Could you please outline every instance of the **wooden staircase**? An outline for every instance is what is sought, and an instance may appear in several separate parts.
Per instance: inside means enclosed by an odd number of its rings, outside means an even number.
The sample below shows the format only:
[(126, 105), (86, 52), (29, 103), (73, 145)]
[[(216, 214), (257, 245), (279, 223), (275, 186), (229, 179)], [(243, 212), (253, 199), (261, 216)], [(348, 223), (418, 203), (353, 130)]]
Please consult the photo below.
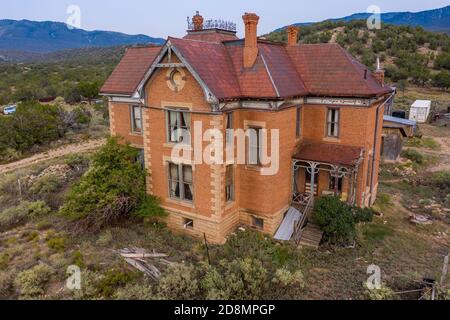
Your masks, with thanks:
[(311, 223), (308, 223), (303, 230), (300, 242), (300, 246), (304, 246), (309, 247), (316, 249), (318, 249), (320, 244), (323, 237), (323, 231), (317, 226)]

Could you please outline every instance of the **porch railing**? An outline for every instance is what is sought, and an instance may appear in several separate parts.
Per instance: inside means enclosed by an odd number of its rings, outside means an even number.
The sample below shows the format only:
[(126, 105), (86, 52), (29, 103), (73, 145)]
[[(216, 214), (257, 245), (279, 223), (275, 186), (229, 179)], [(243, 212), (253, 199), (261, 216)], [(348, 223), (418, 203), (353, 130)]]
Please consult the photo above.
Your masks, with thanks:
[(308, 199), (304, 198), (304, 200), (306, 204), (303, 209), (301, 213), (302, 213), (302, 218), (298, 221), (294, 227), (294, 232), (293, 239), (298, 247), (298, 244), (299, 246), (303, 234), (304, 228), (308, 219), (312, 212), (313, 208), (314, 199), (311, 195)]

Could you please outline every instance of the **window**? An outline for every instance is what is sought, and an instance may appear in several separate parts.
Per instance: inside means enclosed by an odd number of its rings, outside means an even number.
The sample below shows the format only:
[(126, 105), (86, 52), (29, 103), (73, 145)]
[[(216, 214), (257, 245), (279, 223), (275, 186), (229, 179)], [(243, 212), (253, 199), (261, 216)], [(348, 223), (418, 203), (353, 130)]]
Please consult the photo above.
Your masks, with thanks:
[(190, 230), (194, 229), (194, 221), (191, 219), (186, 218), (184, 219), (183, 220), (183, 227), (186, 229), (192, 229)]
[(225, 193), (226, 191), (226, 200), (227, 202), (231, 202), (235, 200), (234, 197), (234, 169), (233, 165), (230, 165), (226, 167), (226, 188)]
[(330, 180), (329, 190), (332, 191), (337, 191), (339, 194), (342, 193), (343, 179), (342, 177), (338, 178), (337, 178), (331, 173), (330, 172), (330, 177), (329, 182)]
[(299, 138), (300, 138), (301, 134), (301, 126), (302, 116), (301, 118), (302, 109), (301, 107), (297, 107), (296, 112), (296, 137)]
[(145, 156), (144, 149), (139, 149), (139, 153), (136, 159), (136, 161), (140, 164), (142, 169), (146, 168), (145, 167)]
[(190, 128), (191, 116), (189, 112), (175, 111), (168, 111), (167, 121), (168, 121), (167, 125), (168, 131), (168, 141), (172, 143), (181, 143), (190, 145), (191, 141)]
[(248, 133), (249, 131), (248, 148), (248, 155), (247, 164), (250, 165), (255, 165), (260, 166), (261, 164), (262, 141), (262, 128), (249, 128)]
[(131, 129), (133, 133), (136, 133), (141, 134), (142, 132), (142, 110), (140, 106), (139, 106), (133, 105), (135, 106), (131, 106)]
[(264, 228), (264, 220), (260, 218), (256, 217), (253, 216), (252, 219), (252, 227), (259, 230), (263, 230)]
[(233, 131), (234, 127), (233, 118), (233, 114), (231, 113), (227, 113), (226, 116), (227, 117), (226, 120), (226, 145), (228, 146), (232, 145), (232, 143), (234, 135)]
[(193, 176), (192, 167), (187, 165), (181, 165), (169, 163), (169, 181), (170, 197), (172, 198), (179, 199), (185, 201), (193, 201)]
[(337, 109), (328, 109), (327, 120), (327, 136), (330, 137), (338, 137), (339, 135), (339, 110)]
[(368, 164), (367, 179), (366, 186), (367, 188), (371, 186), (372, 174), (372, 162), (373, 160), (371, 155), (368, 160)]

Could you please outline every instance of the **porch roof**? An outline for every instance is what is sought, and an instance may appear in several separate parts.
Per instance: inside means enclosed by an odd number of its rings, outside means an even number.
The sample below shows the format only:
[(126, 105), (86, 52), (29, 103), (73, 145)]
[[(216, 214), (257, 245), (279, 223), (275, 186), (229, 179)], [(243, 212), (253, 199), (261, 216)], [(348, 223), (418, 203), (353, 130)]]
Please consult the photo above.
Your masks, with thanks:
[(356, 165), (361, 157), (364, 149), (360, 147), (327, 143), (302, 143), (293, 157), (295, 160), (306, 161), (311, 161), (349, 167), (352, 167)]

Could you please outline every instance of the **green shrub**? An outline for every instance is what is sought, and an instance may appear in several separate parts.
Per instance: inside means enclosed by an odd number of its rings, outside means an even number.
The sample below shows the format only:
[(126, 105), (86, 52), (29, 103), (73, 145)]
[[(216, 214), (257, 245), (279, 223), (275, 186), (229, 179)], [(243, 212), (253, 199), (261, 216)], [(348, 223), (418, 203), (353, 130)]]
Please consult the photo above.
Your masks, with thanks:
[(196, 299), (199, 293), (199, 287), (197, 271), (193, 266), (189, 266), (178, 264), (169, 267), (165, 273), (160, 279), (158, 287), (158, 295), (161, 299), (172, 300), (191, 300)]
[[(150, 204), (152, 198), (146, 198), (145, 185), (146, 172), (136, 161), (139, 152), (128, 145), (120, 145), (117, 139), (112, 138), (93, 156), (91, 169), (83, 176), (80, 182), (73, 187), (60, 211), (63, 215), (75, 222), (73, 229), (83, 231), (97, 231), (107, 226), (118, 222), (129, 217), (132, 212), (139, 208), (145, 199), (145, 206), (148, 210), (146, 215), (160, 214), (159, 206)], [(158, 208), (157, 212), (153, 212), (154, 208)]]
[(55, 271), (49, 266), (45, 264), (39, 264), (28, 270), (19, 273), (14, 281), (15, 285), (19, 288), (21, 295), (33, 297), (34, 296), (41, 295), (45, 293), (45, 287), (48, 282)]
[(7, 272), (1, 272), (0, 275), (0, 299), (6, 299), (12, 293), (13, 289), (14, 277), (14, 272), (16, 271), (11, 271)]
[(72, 255), (72, 260), (73, 264), (79, 266), (77, 267), (84, 268), (85, 266), (85, 264), (83, 255), (81, 251), (74, 251)]
[(265, 269), (260, 261), (253, 259), (247, 258), (245, 259), (236, 259), (232, 261), (222, 260), (218, 267), (210, 267), (202, 282), (202, 286), (207, 293), (207, 299), (222, 300), (234, 299), (239, 300), (252, 300), (261, 299), (269, 285), (268, 278), (268, 271)]
[(1, 252), (0, 255), (0, 270), (6, 270), (11, 260), (11, 257), (9, 253), (5, 252)]
[(0, 213), (0, 230), (6, 230), (26, 223), (29, 219), (42, 216), (47, 214), (51, 211), (49, 207), (44, 202), (40, 201), (34, 202), (22, 201), (19, 205), (9, 208)]
[(155, 299), (155, 297), (152, 291), (152, 287), (148, 284), (142, 283), (144, 284), (129, 284), (122, 288), (120, 288), (116, 291), (115, 298), (118, 300), (151, 300)]
[(46, 242), (48, 247), (56, 251), (61, 252), (65, 250), (66, 248), (66, 239), (63, 237), (55, 237), (48, 239)]
[(345, 245), (349, 244), (350, 242), (354, 240), (356, 234), (354, 217), (352, 213), (352, 208), (347, 204), (343, 202), (337, 197), (325, 196), (327, 197), (322, 197), (316, 200), (312, 217), (313, 222), (319, 226), (324, 232), (324, 239), (332, 244)]
[(106, 271), (103, 276), (99, 282), (98, 286), (99, 292), (103, 297), (108, 297), (108, 298), (112, 296), (116, 288), (124, 286), (128, 284), (134, 280), (138, 277), (138, 273), (131, 272), (126, 269), (117, 267), (118, 268), (112, 268)]
[(425, 161), (425, 156), (421, 153), (415, 150), (409, 149), (405, 150), (401, 153), (401, 155), (402, 157), (410, 160), (418, 164), (423, 164)]
[(393, 300), (395, 296), (393, 290), (386, 286), (382, 285), (380, 289), (371, 289), (373, 290), (366, 289), (366, 293), (370, 301), (371, 300)]
[(440, 171), (433, 174), (430, 180), (432, 184), (439, 188), (446, 189), (450, 189), (450, 170), (445, 170), (447, 171)]
[(355, 207), (354, 210), (354, 218), (356, 223), (366, 222), (370, 222), (373, 220), (374, 214), (374, 210), (371, 208), (363, 208)]
[(60, 184), (59, 178), (53, 175), (49, 175), (40, 178), (34, 182), (30, 188), (28, 190), (31, 194), (38, 195), (52, 194), (56, 192), (60, 188)]
[(431, 137), (423, 137), (421, 138), (415, 137), (408, 139), (405, 145), (408, 147), (413, 147), (422, 148), (422, 147), (431, 149), (438, 150), (440, 149), (440, 145), (436, 140)]

